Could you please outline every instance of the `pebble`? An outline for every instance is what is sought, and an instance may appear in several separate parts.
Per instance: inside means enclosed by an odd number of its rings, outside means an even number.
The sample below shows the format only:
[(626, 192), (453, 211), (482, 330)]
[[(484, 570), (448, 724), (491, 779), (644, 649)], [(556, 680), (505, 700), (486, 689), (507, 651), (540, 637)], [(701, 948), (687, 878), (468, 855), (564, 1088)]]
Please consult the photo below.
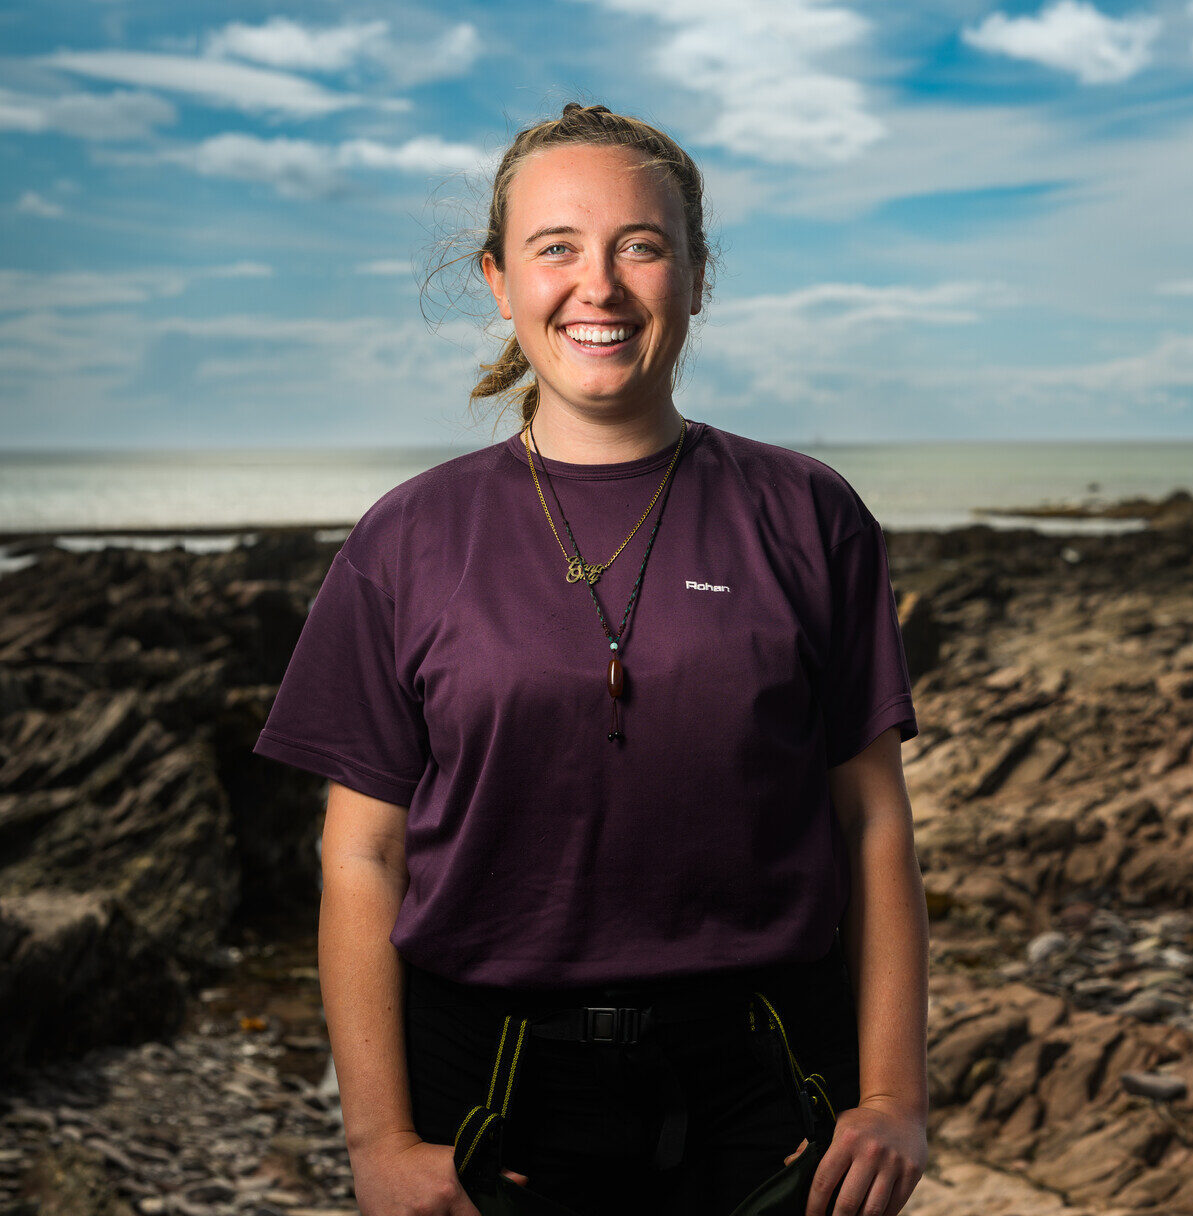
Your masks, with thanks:
[(1181, 1013), (1187, 1010), (1187, 1003), (1177, 998), (1154, 992), (1141, 992), (1119, 1007), (1118, 1013), (1146, 1022), (1158, 1022), (1168, 1013)]
[(1126, 1092), (1158, 1101), (1175, 1101), (1184, 1097), (1188, 1089), (1186, 1082), (1181, 1078), (1164, 1073), (1126, 1072), (1120, 1076), (1122, 1087)]
[(1067, 998), (1078, 1007), (1193, 1031), (1193, 954), (1185, 947), (1193, 945), (1193, 915), (1181, 910), (1134, 916), (1088, 905), (1072, 905), (1059, 913), (1056, 920), (1071, 930), (1067, 933), (1053, 928), (1030, 939), (1023, 954), (1026, 961), (1009, 960), (997, 968), (1003, 979), (1021, 980), (1041, 990)]
[(1032, 966), (1039, 966), (1064, 951), (1069, 941), (1068, 937), (1063, 933), (1056, 931), (1049, 931), (1037, 936), (1028, 944), (1026, 953), (1028, 961)]
[[(102, 1048), (63, 1066), (23, 1072), (0, 1090), (0, 1211), (35, 1211), (36, 1200), (23, 1189), (33, 1165), (49, 1157), (52, 1176), (84, 1168), (61, 1150), (71, 1142), (87, 1168), (106, 1177), (111, 1194), (125, 1197), (119, 1209), (147, 1216), (292, 1216), (301, 1211), (329, 1214), (350, 1211), (353, 1185), (337, 1094), (295, 1075), (279, 1075), (270, 1058), (284, 1049), (225, 1032), (181, 1035), (173, 1042)], [(62, 1194), (71, 1194), (68, 1176)]]

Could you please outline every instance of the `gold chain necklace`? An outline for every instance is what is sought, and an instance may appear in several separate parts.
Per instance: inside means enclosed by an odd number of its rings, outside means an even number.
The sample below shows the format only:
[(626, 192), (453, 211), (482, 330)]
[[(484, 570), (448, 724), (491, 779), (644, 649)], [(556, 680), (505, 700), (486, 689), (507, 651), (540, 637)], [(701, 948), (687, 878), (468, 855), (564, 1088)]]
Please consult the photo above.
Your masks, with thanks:
[[(623, 617), (616, 634), (612, 632), (593, 586), (595, 579), (604, 567), (589, 568), (583, 561), (579, 548), (565, 515), (544, 460), (544, 473), (552, 490), (556, 504), (575, 553), (576, 569), (580, 571), (596, 569), (596, 576), (584, 578), (612, 652), (607, 674), (607, 689), (612, 699), (611, 728), (606, 737), (613, 743), (625, 739), (619, 724), (618, 705), (625, 688), (625, 675), (621, 655), (625, 632), (630, 616), (641, 586), (647, 562), (650, 556), (672, 485), (669, 479), (686, 436), (687, 424), (686, 419), (681, 419), (683, 424), (677, 450), (673, 456), (667, 475), (652, 501), (652, 506), (662, 493), (658, 516), (649, 537), (636, 580), (630, 594)], [(551, 517), (542, 496), (528, 443), (527, 448), (528, 458), (539, 496), (550, 521)], [(533, 433), (528, 422), (524, 437), (526, 443), (526, 433), (533, 442)], [(618, 554), (625, 546), (627, 539), (619, 549)], [(576, 581), (571, 577), (569, 568), (569, 581)], [(553, 521), (550, 525), (555, 532)]]
[(650, 513), (667, 483), (682, 447), (686, 428), (686, 419), (681, 418), (682, 426), (679, 441), (663, 479), (640, 519), (612, 556), (603, 564), (587, 564), (579, 556), (569, 557), (567, 549), (563, 545), (545, 500), (536, 472), (528, 438), (529, 423), (523, 429), (521, 433), (537, 493), (554, 535), (568, 564), (566, 581), (571, 583), (583, 580), (590, 586), (596, 583), (602, 574), (620, 554), (639, 529)]

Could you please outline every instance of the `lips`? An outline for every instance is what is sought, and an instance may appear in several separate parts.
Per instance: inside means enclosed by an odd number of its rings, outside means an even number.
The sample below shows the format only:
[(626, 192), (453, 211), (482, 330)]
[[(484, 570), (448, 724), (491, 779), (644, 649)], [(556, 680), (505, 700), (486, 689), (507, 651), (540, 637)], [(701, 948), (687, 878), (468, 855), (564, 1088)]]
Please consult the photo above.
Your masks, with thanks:
[[(589, 325), (574, 325), (561, 330), (570, 345), (586, 354), (599, 355), (613, 353), (630, 345), (641, 332), (642, 326), (630, 323), (625, 324)], [(612, 335), (626, 333), (626, 337), (614, 339)]]

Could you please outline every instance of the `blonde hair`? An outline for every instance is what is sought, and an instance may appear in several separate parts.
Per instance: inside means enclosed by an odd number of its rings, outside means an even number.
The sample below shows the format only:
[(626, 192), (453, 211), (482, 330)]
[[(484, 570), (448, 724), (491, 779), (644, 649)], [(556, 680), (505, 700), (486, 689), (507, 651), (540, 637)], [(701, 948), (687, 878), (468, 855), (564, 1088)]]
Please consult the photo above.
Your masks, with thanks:
[[(574, 101), (564, 105), (560, 116), (521, 129), (505, 152), (494, 175), (488, 211), (488, 224), (479, 243), (455, 261), (466, 260), (483, 282), (483, 260), (488, 253), (499, 269), (504, 269), (504, 242), (510, 185), (526, 158), (544, 149), (569, 144), (604, 145), (634, 149), (646, 157), (645, 166), (660, 167), (676, 187), (682, 205), (689, 257), (692, 267), (704, 266), (703, 299), (711, 297), (711, 279), (716, 259), (705, 233), (704, 181), (695, 161), (669, 136), (638, 118), (613, 113), (603, 105), (584, 106)], [(482, 375), (470, 395), (470, 406), (483, 399), (495, 398), (517, 403), (523, 424), (532, 418), (539, 401), (539, 385), (515, 335), (509, 336), (495, 361), (481, 364)], [(677, 384), (683, 361), (682, 356), (672, 370), (671, 388)], [(530, 384), (521, 384), (528, 372), (533, 375)]]

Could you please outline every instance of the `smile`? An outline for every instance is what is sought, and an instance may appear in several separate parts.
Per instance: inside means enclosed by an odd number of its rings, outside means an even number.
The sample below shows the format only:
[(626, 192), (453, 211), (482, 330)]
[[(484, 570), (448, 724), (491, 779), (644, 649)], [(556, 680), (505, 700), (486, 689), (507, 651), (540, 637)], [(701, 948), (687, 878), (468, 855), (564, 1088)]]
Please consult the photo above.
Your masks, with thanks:
[(641, 327), (636, 325), (609, 327), (580, 326), (566, 327), (563, 332), (571, 344), (587, 353), (606, 354), (625, 348), (641, 332)]

